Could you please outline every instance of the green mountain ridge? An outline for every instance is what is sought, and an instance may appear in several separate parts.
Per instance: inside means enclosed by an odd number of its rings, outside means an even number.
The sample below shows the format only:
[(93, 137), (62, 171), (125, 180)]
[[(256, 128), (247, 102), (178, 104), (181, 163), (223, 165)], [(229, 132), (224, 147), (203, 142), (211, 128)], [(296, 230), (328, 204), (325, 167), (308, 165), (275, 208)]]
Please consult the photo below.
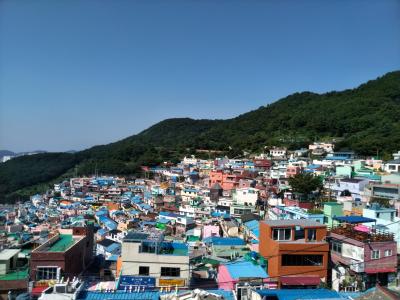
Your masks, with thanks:
[(338, 147), (351, 148), (361, 155), (376, 155), (377, 152), (388, 157), (400, 147), (400, 71), (395, 71), (361, 85), (355, 89), (319, 94), (309, 92), (295, 93), (275, 102), (227, 120), (195, 120), (188, 118), (175, 118), (162, 121), (137, 134), (114, 143), (94, 147), (74, 153), (48, 153), (16, 158), (0, 165), (0, 202), (9, 202), (26, 198), (28, 192), (35, 191), (36, 187), (42, 188), (49, 182), (66, 174), (70, 175), (73, 169), (80, 175), (93, 174), (95, 170), (104, 174), (132, 174), (139, 171), (141, 165), (151, 165), (167, 161), (176, 161), (184, 155), (192, 154), (198, 149), (220, 150), (231, 156), (236, 156), (244, 151), (260, 151), (266, 146), (283, 145), (293, 149), (304, 146), (313, 141), (325, 138), (339, 138)]

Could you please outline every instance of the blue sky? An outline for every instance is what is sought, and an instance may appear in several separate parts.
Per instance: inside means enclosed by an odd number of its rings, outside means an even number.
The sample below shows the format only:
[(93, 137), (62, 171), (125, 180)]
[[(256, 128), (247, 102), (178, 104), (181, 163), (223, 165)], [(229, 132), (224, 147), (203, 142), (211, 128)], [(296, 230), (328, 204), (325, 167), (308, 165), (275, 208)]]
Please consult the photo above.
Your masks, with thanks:
[(109, 143), (136, 133), (165, 118), (178, 117), (207, 118), (229, 118), (269, 103), (294, 92), (305, 91), (323, 92), (351, 88), (390, 71), (400, 69), (400, 1), (339, 0), (335, 1), (216, 1), (150, 1), (84, 1), (74, 0), (22, 1), (2, 0), (0, 6), (0, 148), (21, 151), (40, 149), (55, 151), (86, 148), (98, 144)]

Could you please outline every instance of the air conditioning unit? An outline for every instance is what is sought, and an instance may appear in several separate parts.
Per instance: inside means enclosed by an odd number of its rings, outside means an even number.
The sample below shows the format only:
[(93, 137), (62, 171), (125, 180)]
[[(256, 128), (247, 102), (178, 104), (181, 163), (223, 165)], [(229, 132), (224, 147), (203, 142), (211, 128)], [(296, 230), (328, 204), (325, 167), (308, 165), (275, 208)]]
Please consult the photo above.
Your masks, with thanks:
[(64, 284), (56, 284), (54, 287), (55, 292), (58, 293), (62, 294), (63, 293), (67, 293), (67, 285), (66, 283)]

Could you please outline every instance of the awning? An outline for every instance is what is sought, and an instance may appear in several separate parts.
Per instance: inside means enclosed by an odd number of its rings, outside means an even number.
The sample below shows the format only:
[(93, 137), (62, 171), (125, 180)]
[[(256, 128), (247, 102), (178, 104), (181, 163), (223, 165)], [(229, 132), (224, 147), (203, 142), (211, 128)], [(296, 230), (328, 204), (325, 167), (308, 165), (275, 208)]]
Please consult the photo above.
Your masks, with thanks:
[(300, 285), (304, 286), (311, 285), (319, 285), (320, 283), (320, 277), (318, 276), (282, 276), (281, 279), (281, 284), (284, 285)]

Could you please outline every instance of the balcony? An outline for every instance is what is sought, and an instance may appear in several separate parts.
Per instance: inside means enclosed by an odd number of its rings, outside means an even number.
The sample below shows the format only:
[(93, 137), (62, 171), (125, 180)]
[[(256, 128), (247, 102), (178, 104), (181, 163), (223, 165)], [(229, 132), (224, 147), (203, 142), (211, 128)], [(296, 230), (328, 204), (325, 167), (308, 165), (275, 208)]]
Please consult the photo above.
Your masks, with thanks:
[(381, 242), (394, 241), (394, 234), (383, 231), (377, 230), (372, 229), (371, 232), (367, 232), (359, 231), (354, 228), (356, 226), (352, 226), (348, 225), (347, 226), (335, 227), (330, 230), (330, 233), (332, 233), (356, 240), (362, 242)]

